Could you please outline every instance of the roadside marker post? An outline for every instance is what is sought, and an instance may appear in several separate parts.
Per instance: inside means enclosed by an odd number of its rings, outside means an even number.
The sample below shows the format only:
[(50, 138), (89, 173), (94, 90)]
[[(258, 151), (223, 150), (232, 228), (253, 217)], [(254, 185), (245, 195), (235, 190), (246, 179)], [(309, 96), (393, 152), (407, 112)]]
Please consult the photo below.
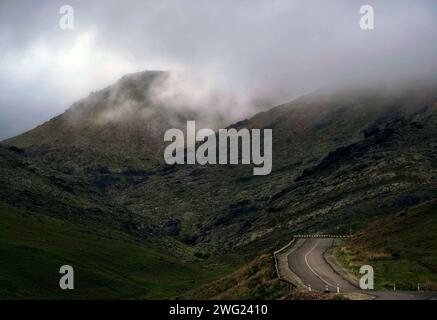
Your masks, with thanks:
[(340, 293), (340, 289), (338, 283), (337, 286), (337, 293)]
[(308, 284), (308, 291), (311, 292), (312, 291), (311, 286), (311, 284)]

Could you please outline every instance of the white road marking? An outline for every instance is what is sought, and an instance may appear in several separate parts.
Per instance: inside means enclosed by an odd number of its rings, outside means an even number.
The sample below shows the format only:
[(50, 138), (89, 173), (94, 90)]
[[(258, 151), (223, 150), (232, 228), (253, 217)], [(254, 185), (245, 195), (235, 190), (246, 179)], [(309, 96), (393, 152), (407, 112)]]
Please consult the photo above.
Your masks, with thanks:
[(308, 260), (307, 258), (310, 253), (315, 249), (318, 244), (320, 240), (319, 238), (316, 243), (305, 255), (304, 259), (306, 264), (312, 273), (317, 276), (320, 280), (329, 286), (333, 287), (337, 287), (333, 285), (332, 284), (325, 280), (309, 265)]

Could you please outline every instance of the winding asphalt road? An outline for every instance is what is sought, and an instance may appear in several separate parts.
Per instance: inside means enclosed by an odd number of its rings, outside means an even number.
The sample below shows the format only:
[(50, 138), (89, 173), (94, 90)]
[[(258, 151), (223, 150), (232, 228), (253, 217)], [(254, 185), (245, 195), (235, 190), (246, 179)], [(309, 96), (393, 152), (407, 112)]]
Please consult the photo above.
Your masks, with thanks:
[(370, 294), (378, 299), (389, 300), (420, 300), (437, 299), (437, 292), (393, 291), (371, 291), (361, 290), (357, 284), (352, 284), (337, 273), (325, 259), (324, 254), (333, 244), (336, 239), (332, 238), (310, 238), (306, 239), (299, 239), (288, 256), (288, 264), (290, 269), (301, 279), (304, 284), (311, 286), (312, 290), (324, 292), (327, 287), (330, 292), (337, 292), (337, 286), (341, 292), (350, 292)]

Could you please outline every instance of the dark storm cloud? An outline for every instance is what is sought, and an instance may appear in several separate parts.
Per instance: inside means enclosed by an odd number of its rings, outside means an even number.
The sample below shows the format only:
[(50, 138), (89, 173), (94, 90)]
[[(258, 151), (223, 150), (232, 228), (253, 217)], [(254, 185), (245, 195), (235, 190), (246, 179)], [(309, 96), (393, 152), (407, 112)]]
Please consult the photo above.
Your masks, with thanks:
[[(238, 101), (242, 116), (248, 115), (250, 108), (262, 101), (267, 105), (282, 102), (320, 87), (353, 82), (390, 81), (437, 71), (437, 6), (434, 1), (319, 1), (315, 0), (261, 1), (114, 1), (0, 1), (0, 138), (15, 134), (32, 126), (65, 109), (70, 104), (88, 93), (111, 83), (126, 73), (148, 69), (184, 70), (194, 84), (185, 85), (190, 94), (197, 88), (196, 81), (202, 81), (203, 97), (197, 101), (205, 101), (209, 91), (239, 96), (229, 101)], [(58, 27), (59, 9), (66, 2), (75, 9), (75, 30), (63, 31)], [(364, 31), (359, 28), (359, 7), (365, 4), (371, 4), (375, 10), (375, 31)]]

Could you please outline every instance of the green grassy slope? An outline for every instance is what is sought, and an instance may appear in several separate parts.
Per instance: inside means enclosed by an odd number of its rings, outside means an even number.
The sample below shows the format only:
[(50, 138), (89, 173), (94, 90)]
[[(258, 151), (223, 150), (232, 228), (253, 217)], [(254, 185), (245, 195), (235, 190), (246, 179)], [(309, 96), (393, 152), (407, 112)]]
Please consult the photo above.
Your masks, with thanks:
[(180, 298), (185, 299), (247, 299), (251, 300), (270, 299), (278, 299), (286, 295), (289, 291), (287, 285), (279, 280), (275, 270), (273, 258), (271, 254), (264, 254), (251, 261), (235, 272), (212, 282), (183, 294)]
[[(0, 298), (37, 298), (41, 299), (60, 298), (85, 299), (96, 298), (170, 298), (183, 292), (215, 279), (234, 270), (239, 264), (231, 260), (225, 260), (206, 263), (200, 261), (188, 263), (162, 253), (146, 243), (139, 243), (128, 236), (117, 231), (101, 235), (97, 231), (22, 210), (0, 203), (0, 251), (1, 255), (0, 272)], [(75, 289), (71, 291), (59, 289), (59, 267), (65, 264), (73, 265), (75, 272)]]
[(375, 289), (392, 289), (395, 283), (398, 289), (415, 290), (419, 282), (421, 289), (437, 290), (437, 201), (433, 200), (386, 217), (371, 224), (352, 239), (343, 245), (338, 252), (338, 261), (358, 275), (359, 266), (366, 264), (373, 266), (375, 273)]

